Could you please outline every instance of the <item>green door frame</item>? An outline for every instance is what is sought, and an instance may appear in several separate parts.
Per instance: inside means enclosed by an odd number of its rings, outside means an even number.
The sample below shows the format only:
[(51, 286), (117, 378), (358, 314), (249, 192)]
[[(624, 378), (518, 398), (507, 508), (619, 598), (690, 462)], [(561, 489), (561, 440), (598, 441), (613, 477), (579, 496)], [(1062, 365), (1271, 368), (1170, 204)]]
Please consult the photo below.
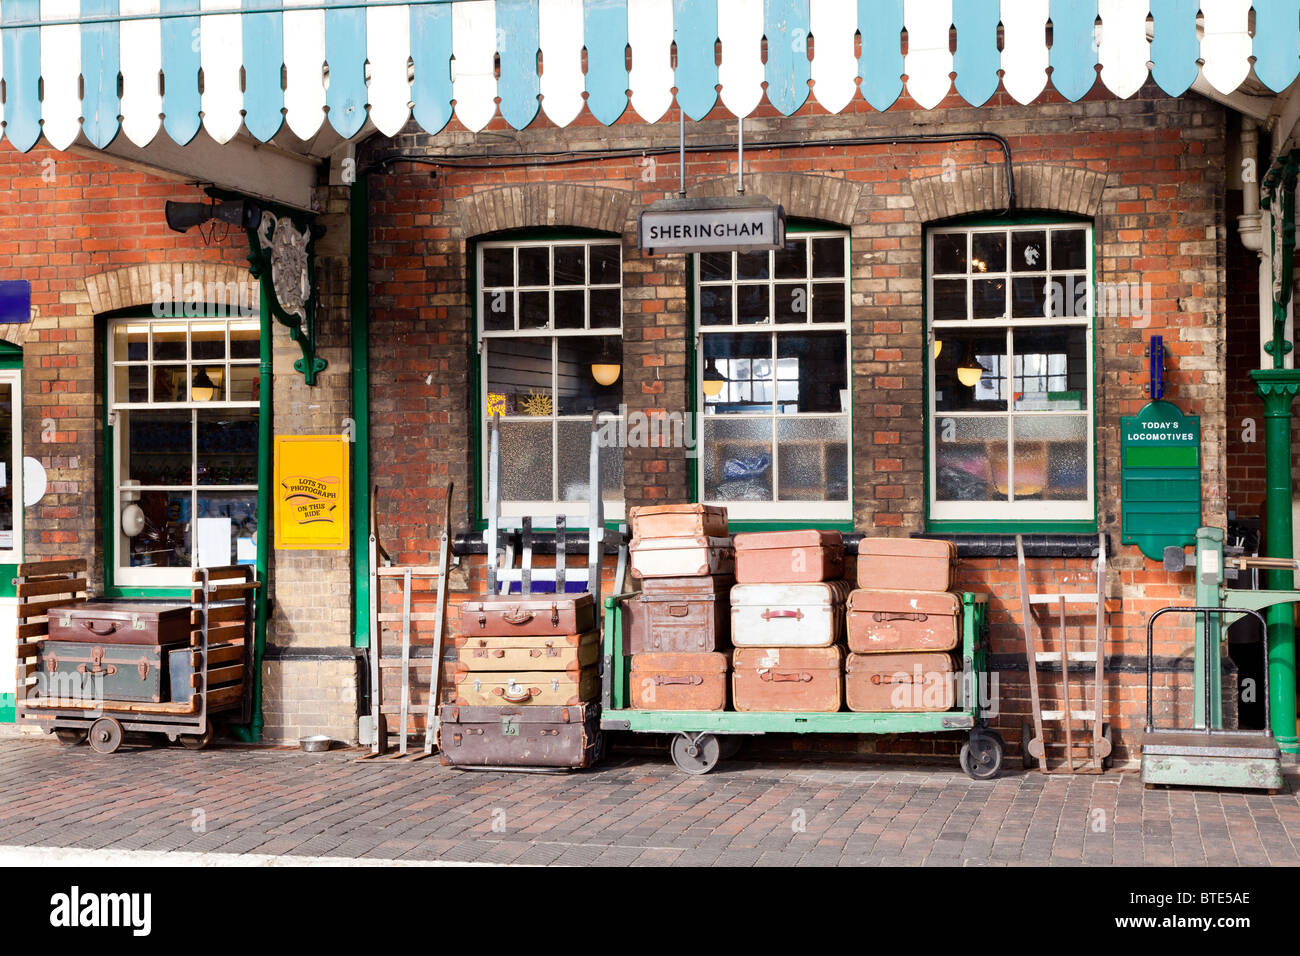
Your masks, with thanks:
[[(23, 415), (22, 387), (23, 349), (0, 339), (0, 371), (16, 370), (20, 373), (16, 387), (19, 418)], [(18, 565), (12, 563), (0, 564), (0, 597), (11, 598), (16, 597), (16, 590), (13, 583)], [(15, 693), (0, 693), (0, 723), (13, 723), (15, 719)], [(20, 501), (14, 511), (14, 542), (20, 553), (23, 541), (24, 509)], [(13, 450), (13, 467), (15, 474), (22, 465), (23, 453), (21, 442), (24, 430), (20, 419), (18, 430), (20, 445)], [(4, 666), (8, 666), (8, 662), (0, 662)]]

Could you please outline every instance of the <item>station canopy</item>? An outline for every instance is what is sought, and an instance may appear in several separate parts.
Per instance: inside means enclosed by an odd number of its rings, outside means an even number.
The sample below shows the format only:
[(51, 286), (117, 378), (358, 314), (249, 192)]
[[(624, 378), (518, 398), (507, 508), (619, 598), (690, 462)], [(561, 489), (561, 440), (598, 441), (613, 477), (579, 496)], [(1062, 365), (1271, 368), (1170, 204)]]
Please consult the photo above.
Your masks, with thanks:
[(541, 113), (556, 126), (568, 126), (587, 110), (600, 124), (613, 124), (630, 110), (649, 123), (664, 117), (676, 99), (690, 119), (702, 119), (720, 103), (734, 117), (750, 115), (765, 98), (781, 114), (792, 114), (812, 98), (824, 111), (841, 112), (859, 97), (881, 111), (905, 95), (925, 110), (959, 102), (983, 106), (1002, 83), (1009, 98), (1027, 104), (1050, 86), (1069, 101), (1079, 100), (1099, 83), (1119, 98), (1133, 96), (1150, 76), (1168, 95), (1180, 95), (1195, 85), (1228, 95), (1248, 84), (1265, 96), (1288, 88), (1300, 69), (1300, 0), (963, 0), (426, 0), (402, 3), (369, 0), (0, 0), (3, 135), (22, 152), (44, 139), (59, 150), (77, 143), (103, 149), (123, 137), (141, 148), (164, 136), (184, 147), (203, 129), (219, 145), (239, 136), (267, 143), (287, 130), (304, 142), (326, 131), (346, 141), (372, 129), (392, 137), (411, 121), (434, 134), (455, 118), (470, 131), (481, 130), (499, 113), (512, 128), (527, 128)]

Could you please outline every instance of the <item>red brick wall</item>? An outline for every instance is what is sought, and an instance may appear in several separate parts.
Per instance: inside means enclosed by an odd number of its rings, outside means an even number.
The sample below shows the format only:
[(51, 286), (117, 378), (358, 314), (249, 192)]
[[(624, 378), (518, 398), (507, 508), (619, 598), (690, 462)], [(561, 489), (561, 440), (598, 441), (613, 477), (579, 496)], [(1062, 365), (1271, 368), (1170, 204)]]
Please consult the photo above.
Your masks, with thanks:
[[(981, 110), (875, 113), (866, 108), (826, 117), (811, 106), (788, 120), (769, 115), (745, 122), (747, 142), (977, 127), (1007, 136), (1018, 168), (1022, 208), (1077, 209), (1093, 188), (1097, 279), (1150, 284), (1150, 321), (1105, 316), (1096, 322), (1097, 492), (1100, 527), (1111, 535), (1112, 567), (1106, 653), (1138, 657), (1145, 653), (1145, 613), (1161, 605), (1192, 601), (1191, 574), (1169, 575), (1132, 548), (1119, 549), (1119, 419), (1144, 405), (1145, 344), (1151, 333), (1163, 334), (1170, 352), (1167, 395), (1203, 421), (1205, 524), (1223, 525), (1226, 513), (1224, 347), (1224, 112), (1195, 96), (1171, 101), (1150, 86), (1131, 101), (1096, 98), (1075, 106), (1050, 98), (1029, 108), (999, 102)], [(659, 156), (651, 170), (636, 154), (518, 170), (396, 164), (372, 179), (371, 239), (374, 477), (382, 489), (380, 527), (406, 559), (424, 561), (430, 550), (441, 481), (456, 479), (455, 528), (468, 529), (477, 468), (471, 441), (473, 333), (468, 264), (469, 240), (490, 230), (529, 225), (590, 226), (601, 205), (595, 200), (555, 201), (557, 187), (621, 192), (624, 269), (625, 397), (630, 409), (675, 411), (687, 408), (686, 357), (689, 348), (684, 256), (643, 257), (634, 247), (635, 214), (644, 203), (676, 194), (676, 155)], [(936, 209), (1001, 208), (988, 198), (1001, 190), (1001, 155), (989, 143), (828, 146), (745, 152), (749, 190), (784, 202), (788, 214), (840, 222), (851, 230), (855, 525), (861, 531), (904, 535), (924, 528), (921, 231)], [(425, 156), (508, 156), (533, 150), (675, 146), (675, 123), (642, 126), (631, 114), (612, 129), (578, 125), (563, 131), (537, 127), (519, 134), (499, 126), (479, 138), (460, 132), (402, 137), (403, 149)], [(967, 561), (962, 585), (993, 593), (994, 652), (1003, 656), (1023, 652), (1014, 561)], [(625, 491), (629, 503), (690, 498), (684, 455), (678, 448), (625, 451)], [(734, 182), (735, 153), (729, 150), (686, 158), (690, 194), (728, 195)], [(1090, 561), (1030, 561), (1036, 589), (1092, 590)], [(1140, 673), (1106, 675), (1120, 741), (1131, 735), (1143, 697)], [(1011, 669), (1002, 675), (1004, 734), (1018, 742), (1026, 674)], [(708, 120), (687, 126), (690, 137), (722, 143), (734, 137), (734, 122)], [(1157, 645), (1157, 654), (1191, 659), (1186, 630)], [(819, 740), (816, 746), (888, 749), (888, 742)], [(959, 195), (942, 195), (945, 169), (956, 169)], [(933, 748), (936, 742), (900, 741), (899, 747)]]

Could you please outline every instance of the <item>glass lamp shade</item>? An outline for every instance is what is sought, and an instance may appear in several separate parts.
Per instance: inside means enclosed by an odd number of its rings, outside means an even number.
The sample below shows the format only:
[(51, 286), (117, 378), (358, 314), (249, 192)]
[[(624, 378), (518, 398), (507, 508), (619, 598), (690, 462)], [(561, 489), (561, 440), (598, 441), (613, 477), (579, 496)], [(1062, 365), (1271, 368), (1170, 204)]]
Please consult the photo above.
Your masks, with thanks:
[(191, 383), (191, 395), (194, 401), (206, 402), (212, 399), (216, 391), (216, 386), (208, 375), (205, 369), (200, 368), (196, 373)]
[(720, 394), (727, 379), (717, 367), (716, 361), (712, 358), (706, 360), (702, 378), (702, 390), (707, 397), (715, 397)]
[(621, 366), (617, 364), (604, 362), (597, 362), (591, 364), (591, 373), (596, 382), (603, 386), (613, 385), (619, 378), (621, 374)]
[(978, 363), (968, 360), (968, 364), (964, 364), (957, 367), (956, 372), (958, 379), (962, 385), (969, 387), (974, 387), (982, 378), (986, 370)]

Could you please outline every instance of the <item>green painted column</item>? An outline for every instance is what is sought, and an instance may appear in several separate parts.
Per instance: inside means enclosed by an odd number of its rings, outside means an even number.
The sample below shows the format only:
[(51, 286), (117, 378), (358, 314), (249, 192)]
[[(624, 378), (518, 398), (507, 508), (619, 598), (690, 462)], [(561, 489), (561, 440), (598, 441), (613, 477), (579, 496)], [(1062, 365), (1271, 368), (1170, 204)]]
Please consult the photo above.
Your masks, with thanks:
[[(1291, 414), (1293, 402), (1300, 389), (1300, 369), (1273, 368), (1251, 371), (1258, 392), (1265, 406), (1266, 476), (1265, 520), (1266, 556), (1278, 558), (1292, 558)], [(1294, 604), (1273, 605), (1266, 611), (1268, 659), (1269, 701), (1272, 730), (1280, 748), (1286, 753), (1300, 753), (1296, 730), (1296, 694)], [(1294, 585), (1292, 571), (1270, 571), (1265, 574), (1267, 589), (1290, 590)]]

